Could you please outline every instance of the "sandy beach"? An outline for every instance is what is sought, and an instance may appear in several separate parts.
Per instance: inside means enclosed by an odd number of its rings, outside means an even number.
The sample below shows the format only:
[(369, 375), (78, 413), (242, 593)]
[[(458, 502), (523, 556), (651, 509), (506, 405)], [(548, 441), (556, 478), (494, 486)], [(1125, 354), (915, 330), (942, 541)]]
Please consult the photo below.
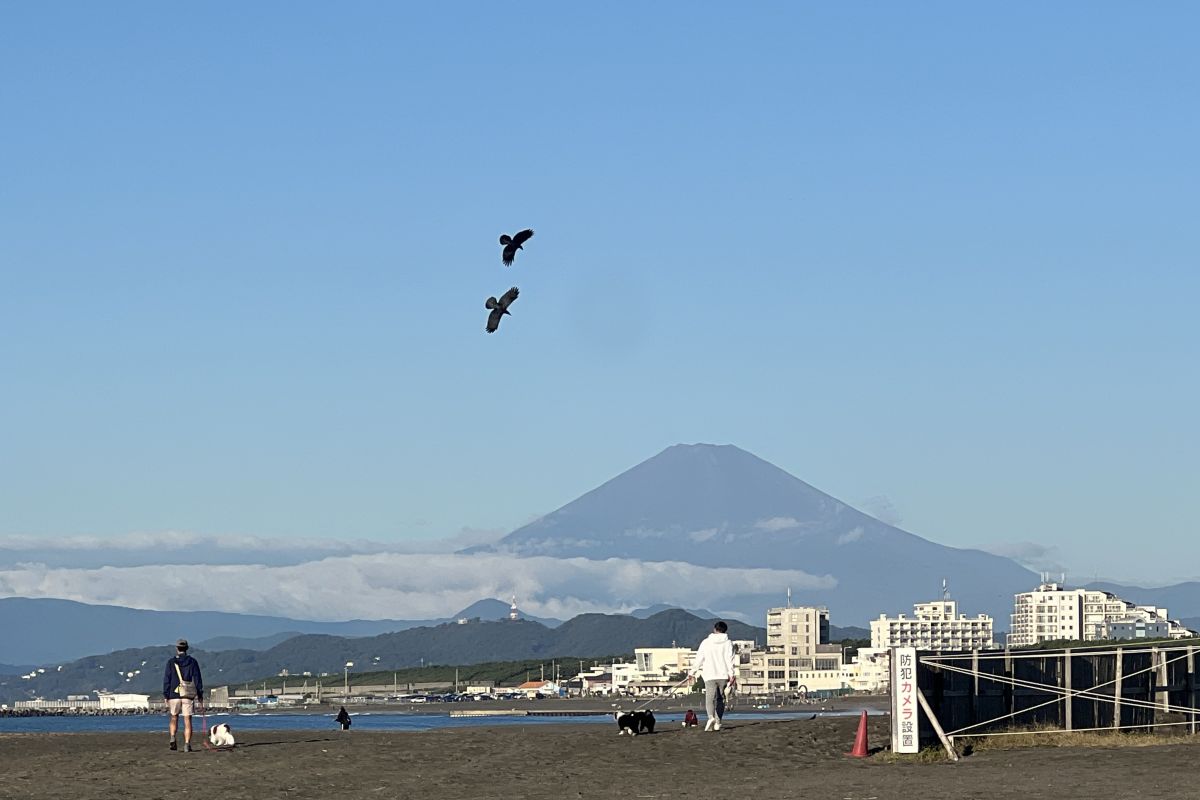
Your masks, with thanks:
[[(425, 732), (247, 732), (233, 752), (169, 752), (164, 734), (11, 734), (0, 737), (0, 798), (115, 798), (157, 800), (169, 796), (208, 796), (231, 800), (259, 798), (598, 798), (706, 798), (715, 797), (872, 799), (903, 798), (993, 798), (1200, 797), (1188, 768), (1200, 750), (1191, 742), (1113, 749), (1052, 748), (978, 752), (957, 763), (893, 763), (880, 753), (866, 759), (847, 759), (858, 720), (849, 717), (775, 721), (766, 715), (760, 720), (730, 723), (719, 734), (662, 726), (657, 734), (633, 738), (616, 735), (615, 726), (569, 724), (536, 727), (478, 728)], [(877, 750), (887, 743), (887, 718), (871, 719), (870, 746)]]

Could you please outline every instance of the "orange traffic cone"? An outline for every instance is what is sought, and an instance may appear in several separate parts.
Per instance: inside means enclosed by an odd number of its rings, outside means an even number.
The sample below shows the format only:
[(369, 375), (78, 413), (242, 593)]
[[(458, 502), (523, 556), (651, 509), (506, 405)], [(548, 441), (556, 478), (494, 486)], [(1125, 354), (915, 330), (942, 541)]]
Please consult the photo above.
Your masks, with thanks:
[(852, 751), (846, 755), (852, 757), (860, 758), (868, 756), (867, 743), (867, 711), (863, 710), (861, 715), (854, 746)]

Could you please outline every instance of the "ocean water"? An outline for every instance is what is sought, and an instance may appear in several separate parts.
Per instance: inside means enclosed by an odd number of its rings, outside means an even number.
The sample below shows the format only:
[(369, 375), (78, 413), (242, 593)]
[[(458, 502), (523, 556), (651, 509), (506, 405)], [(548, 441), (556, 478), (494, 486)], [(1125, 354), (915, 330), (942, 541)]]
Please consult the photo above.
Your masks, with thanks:
[[(352, 712), (352, 731), (425, 731), (452, 728), (570, 724), (614, 724), (611, 715), (537, 717), (525, 716), (451, 717), (445, 712), (438, 714), (405, 714), (381, 712)], [(166, 715), (138, 715), (134, 716), (61, 716), (0, 718), (0, 733), (166, 732)], [(269, 730), (295, 730), (336, 731), (338, 727), (331, 714), (269, 713), (214, 713), (207, 716), (209, 726), (228, 721), (234, 731)], [(763, 713), (727, 713), (726, 722), (806, 719), (814, 715), (812, 711)], [(677, 713), (655, 714), (659, 727), (678, 727), (684, 715)], [(837, 716), (858, 715), (861, 711), (829, 711), (819, 716)], [(197, 731), (204, 729), (204, 718), (196, 716), (193, 723)]]

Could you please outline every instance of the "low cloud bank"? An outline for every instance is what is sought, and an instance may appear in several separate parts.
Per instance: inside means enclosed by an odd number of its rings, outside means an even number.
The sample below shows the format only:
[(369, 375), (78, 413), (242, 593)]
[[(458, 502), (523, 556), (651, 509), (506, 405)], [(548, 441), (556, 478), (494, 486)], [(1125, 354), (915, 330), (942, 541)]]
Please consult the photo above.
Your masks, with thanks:
[(837, 584), (833, 577), (811, 575), (800, 570), (711, 568), (679, 562), (646, 562), (624, 559), (591, 560), (582, 558), (518, 557), (505, 554), (478, 554), (374, 552), (321, 557), (294, 564), (234, 563), (181, 564), (161, 563), (127, 566), (63, 567), (34, 562), (0, 568), (0, 596), (47, 597), (158, 610), (207, 610), (275, 615), (314, 620), (369, 618), (423, 619), (447, 616), (481, 598), (516, 596), (520, 607), (532, 615), (565, 619), (586, 612), (623, 612), (657, 603), (721, 610), (724, 598), (792, 589), (829, 589)]

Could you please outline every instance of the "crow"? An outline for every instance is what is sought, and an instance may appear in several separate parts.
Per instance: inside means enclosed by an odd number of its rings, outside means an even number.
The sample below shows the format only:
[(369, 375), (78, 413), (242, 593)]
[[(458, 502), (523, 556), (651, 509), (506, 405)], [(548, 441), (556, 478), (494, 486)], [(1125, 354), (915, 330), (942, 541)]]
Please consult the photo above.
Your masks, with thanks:
[(531, 228), (517, 232), (512, 238), (506, 234), (501, 235), (499, 240), (500, 244), (504, 246), (502, 253), (502, 260), (505, 266), (511, 266), (514, 260), (517, 250), (523, 249), (523, 244), (533, 236), (534, 232)]
[(517, 287), (512, 287), (497, 300), (495, 297), (488, 297), (484, 307), (491, 310), (487, 323), (486, 329), (488, 333), (492, 333), (497, 330), (502, 316), (506, 314), (510, 314), (508, 310), (509, 305), (518, 297), (519, 292)]

